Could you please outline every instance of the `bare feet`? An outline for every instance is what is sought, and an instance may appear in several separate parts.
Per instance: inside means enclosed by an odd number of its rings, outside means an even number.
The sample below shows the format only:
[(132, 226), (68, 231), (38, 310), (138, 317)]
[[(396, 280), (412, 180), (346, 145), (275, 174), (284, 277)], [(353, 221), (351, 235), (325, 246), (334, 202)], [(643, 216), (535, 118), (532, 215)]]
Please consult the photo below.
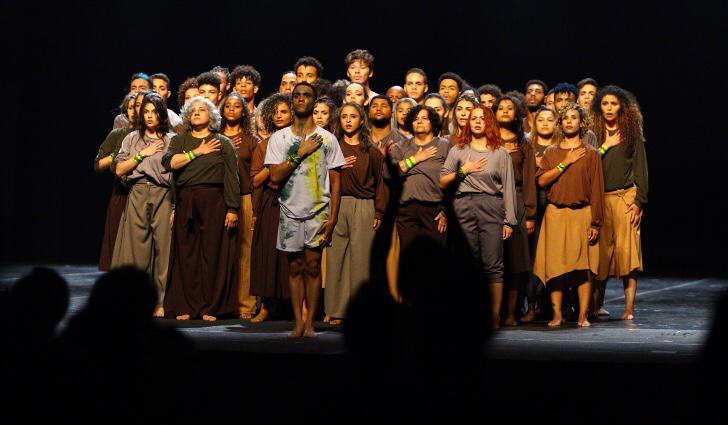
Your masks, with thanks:
[(241, 319), (248, 320), (249, 320), (254, 316), (250, 313), (239, 313), (239, 318)]
[(182, 314), (184, 315), (180, 315), (176, 316), (176, 320), (184, 320), (182, 321), (190, 320), (190, 315), (188, 314)]
[(625, 310), (621, 317), (621, 320), (633, 320), (634, 318), (633, 311), (631, 311)]
[(330, 319), (329, 324), (333, 326), (339, 326), (343, 324), (343, 319)]
[(518, 324), (514, 316), (508, 316), (505, 320), (504, 325), (507, 326), (517, 326)]
[(563, 318), (559, 317), (555, 317), (554, 319), (548, 322), (548, 326), (554, 328), (560, 327), (561, 325), (565, 323), (565, 321)]
[(159, 318), (163, 318), (165, 314), (164, 309), (163, 307), (158, 307), (155, 311), (153, 315), (155, 317)]
[(261, 308), (258, 314), (253, 318), (250, 321), (254, 323), (260, 323), (266, 320), (268, 316), (269, 312), (265, 308)]
[(602, 317), (600, 316), (609, 317), (610, 315), (610, 313), (603, 307), (602, 307), (598, 310), (597, 315), (598, 316)]
[(303, 335), (304, 331), (304, 327), (303, 323), (296, 323), (296, 324), (293, 330), (289, 333), (288, 338), (299, 338)]
[(204, 321), (208, 321), (213, 322), (211, 321), (216, 321), (217, 319), (215, 316), (203, 314), (202, 317), (202, 318)]
[(315, 329), (314, 329), (312, 324), (309, 324), (305, 326), (305, 330), (304, 331), (303, 336), (307, 338), (316, 338), (316, 334)]
[(331, 317), (327, 314), (326, 314), (323, 320), (324, 323), (329, 323), (331, 321)]
[(532, 322), (535, 318), (536, 313), (534, 308), (530, 307), (526, 314), (521, 318), (521, 322), (524, 323), (528, 323)]
[(577, 326), (580, 327), (586, 328), (591, 326), (591, 324), (585, 317), (584, 319), (577, 322)]

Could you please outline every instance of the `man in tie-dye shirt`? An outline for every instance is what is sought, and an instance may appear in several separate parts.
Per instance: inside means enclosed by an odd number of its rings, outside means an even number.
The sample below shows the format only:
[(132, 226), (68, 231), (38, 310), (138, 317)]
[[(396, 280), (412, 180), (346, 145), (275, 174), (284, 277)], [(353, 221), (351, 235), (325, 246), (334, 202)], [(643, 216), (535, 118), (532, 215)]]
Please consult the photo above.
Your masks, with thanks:
[[(292, 95), (294, 118), (292, 126), (277, 131), (270, 138), (264, 163), (269, 167), (271, 180), (280, 185), (279, 193), (280, 213), (277, 246), (279, 250), (288, 252), (291, 298), (296, 324), (289, 337), (316, 337), (313, 324), (321, 288), (321, 275), (320, 270), (322, 249), (329, 243), (337, 221), (340, 198), (340, 184), (339, 169), (345, 161), (337, 140), (333, 134), (315, 125), (312, 117), (316, 96), (315, 88), (305, 82), (300, 82), (294, 88)], [(306, 317), (301, 316), (304, 299), (308, 308)]]

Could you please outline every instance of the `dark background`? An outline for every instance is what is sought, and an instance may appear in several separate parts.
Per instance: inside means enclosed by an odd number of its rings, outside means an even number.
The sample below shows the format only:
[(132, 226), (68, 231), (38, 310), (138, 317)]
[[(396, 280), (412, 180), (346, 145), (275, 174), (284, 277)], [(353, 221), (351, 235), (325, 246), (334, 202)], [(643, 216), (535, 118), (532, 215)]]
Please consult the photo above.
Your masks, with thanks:
[(168, 73), (174, 89), (182, 80), (218, 65), (253, 64), (264, 77), (257, 101), (276, 90), (282, 72), (291, 69), (298, 56), (311, 55), (320, 59), (326, 68), (323, 76), (332, 81), (345, 76), (344, 56), (351, 50), (364, 47), (376, 55), (373, 90), (383, 93), (391, 84), (402, 84), (405, 70), (416, 65), (427, 71), (433, 92), (440, 73), (455, 70), (474, 86), (494, 82), (506, 90), (521, 89), (529, 78), (544, 79), (550, 86), (591, 76), (602, 85), (616, 83), (636, 93), (644, 112), (650, 176), (650, 202), (644, 214), (643, 243), (648, 274), (711, 275), (727, 273), (723, 216), (725, 152), (725, 71), (717, 62), (725, 57), (726, 2), (525, 2), (440, 2), (438, 8), (412, 1), (402, 5), (389, 2), (240, 2), (229, 4), (220, 2), (116, 4), (73, 2), (59, 4), (5, 3), (1, 20), (4, 42), (5, 118), (0, 152), (2, 199), (2, 262), (94, 263), (97, 259), (112, 177), (93, 173), (92, 161), (118, 110), (114, 109), (128, 89), (129, 76), (136, 71)]

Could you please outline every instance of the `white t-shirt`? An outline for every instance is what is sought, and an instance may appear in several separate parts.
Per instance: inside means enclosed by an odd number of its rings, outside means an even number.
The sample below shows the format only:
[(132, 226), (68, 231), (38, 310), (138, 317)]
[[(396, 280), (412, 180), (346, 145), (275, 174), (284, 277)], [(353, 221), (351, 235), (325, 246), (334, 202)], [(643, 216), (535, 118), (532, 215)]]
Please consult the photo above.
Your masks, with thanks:
[[(318, 132), (323, 138), (323, 143), (317, 150), (306, 157), (279, 189), (279, 199), (281, 210), (287, 217), (298, 219), (310, 219), (329, 204), (330, 194), (329, 170), (344, 165), (345, 161), (337, 139), (333, 134), (317, 126), (314, 131), (306, 136), (306, 138)], [(300, 138), (294, 135), (289, 126), (272, 134), (269, 140), (264, 163), (268, 165), (280, 164), (286, 161), (289, 155), (297, 153), (300, 143)]]

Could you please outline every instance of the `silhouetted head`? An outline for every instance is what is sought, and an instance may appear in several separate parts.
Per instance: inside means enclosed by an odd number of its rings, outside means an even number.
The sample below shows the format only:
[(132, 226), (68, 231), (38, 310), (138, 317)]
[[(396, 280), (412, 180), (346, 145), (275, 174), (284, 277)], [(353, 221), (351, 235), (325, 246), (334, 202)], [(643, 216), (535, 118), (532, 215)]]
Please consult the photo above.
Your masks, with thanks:
[(96, 320), (102, 320), (112, 322), (132, 322), (136, 323), (150, 321), (154, 310), (157, 304), (157, 294), (149, 275), (143, 271), (131, 266), (125, 266), (113, 270), (103, 275), (98, 279), (91, 292), (86, 309), (87, 313)]
[(49, 268), (37, 267), (17, 281), (11, 290), (9, 297), (9, 310), (14, 329), (17, 333), (28, 332), (34, 337), (49, 339), (53, 336), (55, 328), (65, 315), (69, 305), (69, 289), (65, 280), (55, 271)]

